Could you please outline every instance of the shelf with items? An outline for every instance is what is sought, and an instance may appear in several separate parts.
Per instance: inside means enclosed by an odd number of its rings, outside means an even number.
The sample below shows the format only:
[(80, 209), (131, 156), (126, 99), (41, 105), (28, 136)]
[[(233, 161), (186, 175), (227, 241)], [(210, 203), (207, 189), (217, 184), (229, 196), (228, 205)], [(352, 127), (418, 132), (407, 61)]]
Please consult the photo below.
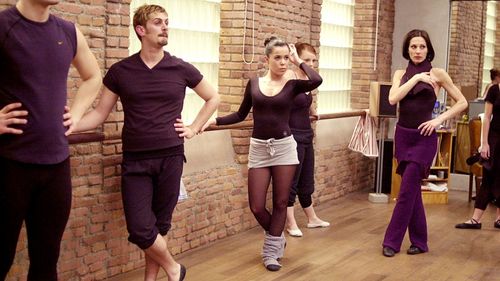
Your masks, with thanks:
[(456, 125), (455, 144), (453, 149), (454, 157), (454, 168), (453, 173), (469, 174), (469, 165), (467, 165), (466, 160), (470, 155), (471, 149), (470, 145), (470, 141), (469, 122), (467, 121), (457, 121)]
[(430, 168), (430, 170), (428, 178), (422, 180), (425, 182), (448, 182), (449, 172), (450, 169), (449, 166), (434, 166)]
[[(438, 147), (434, 162), (430, 170), (428, 178), (422, 180), (422, 197), (424, 204), (448, 204), (448, 193), (451, 161), (453, 130), (437, 130), (438, 137)], [(400, 175), (396, 174), (397, 161), (393, 158), (393, 165), (391, 189), (391, 200), (395, 201), (399, 193), (401, 181)]]

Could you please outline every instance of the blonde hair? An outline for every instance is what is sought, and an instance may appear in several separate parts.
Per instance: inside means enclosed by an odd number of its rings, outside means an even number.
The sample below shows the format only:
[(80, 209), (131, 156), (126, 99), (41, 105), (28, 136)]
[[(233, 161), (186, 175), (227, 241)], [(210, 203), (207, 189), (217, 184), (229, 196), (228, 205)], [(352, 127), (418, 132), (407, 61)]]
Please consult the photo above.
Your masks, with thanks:
[(135, 29), (136, 27), (140, 25), (145, 27), (147, 22), (150, 18), (150, 15), (154, 13), (167, 13), (165, 9), (162, 7), (158, 5), (149, 5), (145, 4), (137, 8), (134, 13), (133, 22), (134, 32), (135, 30), (137, 37), (138, 35), (139, 40), (141, 40), (141, 38)]

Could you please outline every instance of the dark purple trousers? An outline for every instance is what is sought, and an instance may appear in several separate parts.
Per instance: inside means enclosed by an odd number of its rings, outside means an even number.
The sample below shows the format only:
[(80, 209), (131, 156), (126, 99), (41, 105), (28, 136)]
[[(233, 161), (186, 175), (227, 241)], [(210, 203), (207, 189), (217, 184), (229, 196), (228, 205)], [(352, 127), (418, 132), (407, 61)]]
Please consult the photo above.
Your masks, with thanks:
[(385, 235), (383, 246), (388, 247), (399, 253), (407, 228), (408, 230), (411, 244), (424, 251), (428, 251), (427, 240), (427, 229), (425, 212), (422, 200), (421, 191), (421, 168), (418, 163), (410, 162), (404, 162), (403, 175), (402, 174), (401, 188), (393, 214)]
[(159, 234), (163, 236), (167, 234), (171, 227), (171, 223), (173, 212), (178, 201), (180, 186), (180, 182), (183, 170), (184, 155), (180, 154), (158, 158), (130, 160), (124, 157), (122, 165), (122, 198), (127, 227), (129, 234), (128, 240), (142, 249), (147, 249), (153, 244)]
[(0, 280), (4, 280), (13, 262), (16, 252), (16, 247), (21, 229), (24, 221), (26, 226), (30, 263), (27, 281), (57, 281), (57, 265), (62, 237), (70, 214), (72, 195), (69, 158), (58, 164), (47, 165), (22, 163), (0, 157)]
[(296, 169), (290, 192), (288, 203), (288, 207), (294, 206), (296, 197), (298, 196), (301, 207), (304, 208), (310, 207), (312, 204), (312, 195), (314, 191), (314, 150), (313, 143), (302, 143), (297, 140), (297, 150), (298, 154), (299, 164)]
[(500, 133), (493, 131), (490, 126), (488, 137), (488, 141), (490, 148), (490, 158), (487, 163), (483, 163), (483, 178), (481, 186), (478, 191), (476, 195), (475, 208), (485, 210), (490, 202), (494, 202), (496, 206), (500, 206), (500, 159)]
[(437, 136), (435, 132), (430, 136), (421, 136), (419, 130), (407, 128), (397, 125), (395, 135), (395, 156), (399, 163), (397, 171), (402, 177), (400, 192), (393, 213), (391, 220), (385, 234), (383, 246), (390, 248), (399, 253), (407, 228), (408, 230), (411, 243), (423, 251), (428, 251), (427, 238), (427, 227), (425, 213), (421, 193), (421, 182), (423, 178), (427, 177), (432, 161), (437, 150)]

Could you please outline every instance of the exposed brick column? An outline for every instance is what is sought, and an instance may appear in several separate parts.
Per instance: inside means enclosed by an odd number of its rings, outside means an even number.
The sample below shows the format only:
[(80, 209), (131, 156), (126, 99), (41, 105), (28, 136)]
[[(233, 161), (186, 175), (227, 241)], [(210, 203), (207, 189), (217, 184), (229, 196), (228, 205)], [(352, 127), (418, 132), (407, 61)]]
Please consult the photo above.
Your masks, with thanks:
[[(260, 1), (256, 1), (255, 6), (255, 16), (256, 22), (252, 25), (252, 6), (249, 2), (245, 31), (245, 1), (238, 0), (232, 1), (222, 1), (221, 6), (220, 58), (219, 67), (219, 93), (221, 97), (221, 102), (218, 112), (219, 116), (223, 116), (238, 110), (240, 104), (243, 98), (244, 88), (248, 80), (257, 69), (257, 62), (260, 57), (259, 49), (256, 45), (252, 48), (252, 42), (259, 43), (252, 35), (257, 36), (258, 20), (260, 16)], [(231, 130), (233, 145), (238, 163), (247, 163), (247, 158), (249, 139), (252, 130)], [(245, 44), (245, 60), (250, 62), (252, 58), (252, 51), (255, 50), (254, 62), (250, 64), (243, 63), (243, 34), (246, 33)], [(256, 28), (252, 33), (252, 26)]]
[[(464, 86), (477, 85), (480, 91), (481, 87), (484, 45), (484, 28), (486, 20), (486, 2), (463, 2), (451, 1), (452, 9), (450, 31), (450, 44), (448, 72), (456, 85)], [(465, 20), (467, 19), (476, 19), (474, 20)]]
[(377, 0), (357, 0), (355, 7), (354, 30), (352, 64), (351, 108), (356, 109), (367, 109), (369, 102), (369, 85), (370, 81), (390, 81), (391, 77), (392, 35), (394, 27), (394, 0), (383, 0), (380, 2), (378, 40), (376, 71), (374, 68), (375, 36), (376, 32)]

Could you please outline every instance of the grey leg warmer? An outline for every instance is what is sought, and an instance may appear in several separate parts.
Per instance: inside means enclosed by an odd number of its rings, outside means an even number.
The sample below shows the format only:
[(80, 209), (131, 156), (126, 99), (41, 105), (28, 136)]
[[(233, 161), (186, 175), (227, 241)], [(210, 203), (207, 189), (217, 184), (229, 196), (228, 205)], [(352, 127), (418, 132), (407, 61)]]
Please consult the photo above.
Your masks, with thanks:
[(282, 237), (273, 236), (267, 233), (266, 232), (262, 253), (263, 262), (266, 268), (270, 271), (277, 271), (281, 268), (281, 264), (278, 261), (280, 250), (282, 247)]
[(281, 245), (277, 255), (279, 260), (280, 259), (284, 256), (284, 253), (286, 245), (286, 239), (284, 234), (283, 231), (280, 237), (281, 239), (280, 243)]

